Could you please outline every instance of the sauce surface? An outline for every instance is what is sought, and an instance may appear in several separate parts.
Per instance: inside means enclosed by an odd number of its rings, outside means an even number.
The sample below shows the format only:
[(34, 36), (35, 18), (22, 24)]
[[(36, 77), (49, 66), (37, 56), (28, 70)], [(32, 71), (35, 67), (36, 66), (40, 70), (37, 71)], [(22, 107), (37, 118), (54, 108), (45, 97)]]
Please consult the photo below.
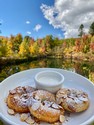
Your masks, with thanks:
[(48, 77), (44, 77), (46, 76), (39, 78), (39, 82), (41, 83), (45, 83), (43, 84), (48, 85), (49, 83), (49, 86), (57, 84), (60, 82), (60, 79), (59, 79), (55, 77), (56, 78)]

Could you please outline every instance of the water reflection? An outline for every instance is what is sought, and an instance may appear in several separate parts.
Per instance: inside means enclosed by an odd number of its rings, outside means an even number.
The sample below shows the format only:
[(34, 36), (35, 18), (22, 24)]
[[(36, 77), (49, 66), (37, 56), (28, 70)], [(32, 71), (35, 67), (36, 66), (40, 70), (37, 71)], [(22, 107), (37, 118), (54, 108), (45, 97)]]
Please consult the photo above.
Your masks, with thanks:
[(0, 68), (0, 82), (9, 76), (20, 71), (21, 71), (32, 68), (48, 68), (46, 67), (55, 68), (60, 68), (72, 71), (82, 75), (88, 78), (92, 81), (94, 82), (94, 64), (92, 63), (87, 62), (75, 61), (59, 59), (44, 59), (35, 61), (29, 62), (27, 62), (17, 65), (4, 66)]

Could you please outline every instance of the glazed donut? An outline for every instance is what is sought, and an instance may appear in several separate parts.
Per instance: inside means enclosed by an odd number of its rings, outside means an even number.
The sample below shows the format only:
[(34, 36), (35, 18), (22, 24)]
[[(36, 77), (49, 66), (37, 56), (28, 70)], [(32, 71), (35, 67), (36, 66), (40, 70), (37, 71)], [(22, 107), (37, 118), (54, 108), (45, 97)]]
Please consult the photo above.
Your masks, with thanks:
[(39, 120), (42, 121), (46, 122), (51, 123), (55, 122), (59, 120), (60, 115), (64, 115), (64, 111), (62, 107), (55, 103), (55, 95), (47, 91), (43, 90), (38, 90), (33, 92), (32, 93), (32, 97), (30, 97), (28, 105), (29, 107), (30, 113)]
[(8, 107), (12, 109), (16, 112), (22, 113), (26, 112), (30, 112), (29, 111), (27, 103), (28, 98), (30, 97), (32, 93), (35, 89), (29, 86), (24, 86), (22, 87), (20, 86), (12, 90), (10, 90), (7, 98), (7, 103)]
[(89, 99), (87, 94), (81, 90), (71, 89), (65, 88), (63, 88), (59, 90), (56, 94), (56, 102), (62, 106), (65, 110), (72, 112), (81, 112), (85, 110), (89, 107)]

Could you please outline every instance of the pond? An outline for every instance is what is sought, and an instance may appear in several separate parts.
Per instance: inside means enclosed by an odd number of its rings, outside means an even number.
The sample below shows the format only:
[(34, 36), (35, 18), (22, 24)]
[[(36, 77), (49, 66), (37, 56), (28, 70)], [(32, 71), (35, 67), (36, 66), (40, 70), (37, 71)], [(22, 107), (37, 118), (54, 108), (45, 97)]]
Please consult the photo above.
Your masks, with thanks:
[(0, 82), (9, 76), (15, 73), (25, 70), (33, 68), (45, 68), (43, 67), (47, 68), (49, 67), (50, 68), (59, 68), (72, 71), (82, 75), (86, 77), (92, 81), (93, 83), (94, 81), (94, 63), (80, 61), (67, 59), (68, 60), (60, 59), (49, 59), (45, 58), (45, 59), (36, 60), (36, 61), (27, 62), (16, 65), (17, 64), (13, 65), (9, 65), (0, 67)]

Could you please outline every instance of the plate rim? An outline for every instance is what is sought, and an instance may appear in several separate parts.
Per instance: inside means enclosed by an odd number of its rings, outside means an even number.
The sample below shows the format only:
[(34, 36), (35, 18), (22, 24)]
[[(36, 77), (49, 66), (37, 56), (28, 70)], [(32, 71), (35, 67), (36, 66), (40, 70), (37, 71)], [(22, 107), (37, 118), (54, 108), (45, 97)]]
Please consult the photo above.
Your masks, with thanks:
[[(92, 84), (93, 88), (94, 87), (94, 83), (87, 78), (75, 72), (63, 69), (59, 68), (32, 68), (30, 69), (24, 70), (13, 74), (4, 79), (0, 84), (0, 87), (2, 87), (3, 83), (4, 85), (6, 81), (11, 78), (16, 76), (17, 75), (22, 74), (20, 73), (28, 72), (32, 70), (39, 70), (37, 72), (40, 70), (48, 70), (46, 69), (51, 70), (49, 69), (54, 70), (60, 71), (58, 70), (60, 70), (70, 73), (75, 74), (85, 79)], [(19, 125), (10, 120), (6, 117), (0, 112), (0, 118), (9, 124), (14, 125)], [(79, 125), (84, 125), (91, 124), (92, 121), (93, 123), (94, 119), (94, 114), (93, 116), (83, 123)], [(1, 111), (1, 106), (0, 109)]]

